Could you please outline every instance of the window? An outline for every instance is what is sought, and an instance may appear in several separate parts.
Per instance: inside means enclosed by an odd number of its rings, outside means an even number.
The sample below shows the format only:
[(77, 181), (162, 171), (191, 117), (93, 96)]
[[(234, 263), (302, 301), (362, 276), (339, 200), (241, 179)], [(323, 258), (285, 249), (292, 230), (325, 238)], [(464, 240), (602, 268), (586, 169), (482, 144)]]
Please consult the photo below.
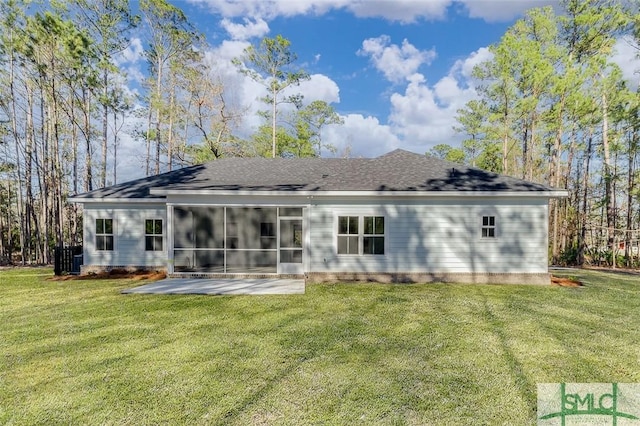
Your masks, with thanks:
[(96, 250), (103, 251), (112, 251), (114, 246), (113, 231), (113, 226), (112, 219), (104, 219), (96, 219)]
[(358, 233), (359, 217), (355, 216), (340, 216), (338, 219), (338, 254), (359, 254), (359, 237)]
[(362, 217), (356, 216), (338, 216), (338, 231), (337, 238), (338, 254), (384, 255), (385, 251), (384, 247), (385, 243), (385, 235), (384, 217), (380, 216), (366, 216)]
[(481, 232), (482, 238), (496, 238), (496, 233), (495, 216), (482, 216), (482, 223)]
[(276, 231), (276, 223), (270, 222), (262, 222), (260, 225), (260, 249), (275, 249), (277, 240)]
[(162, 219), (146, 219), (145, 222), (145, 251), (163, 251), (163, 240)]
[(378, 216), (373, 216), (369, 217), (364, 217), (363, 254), (367, 254), (384, 255), (384, 217)]

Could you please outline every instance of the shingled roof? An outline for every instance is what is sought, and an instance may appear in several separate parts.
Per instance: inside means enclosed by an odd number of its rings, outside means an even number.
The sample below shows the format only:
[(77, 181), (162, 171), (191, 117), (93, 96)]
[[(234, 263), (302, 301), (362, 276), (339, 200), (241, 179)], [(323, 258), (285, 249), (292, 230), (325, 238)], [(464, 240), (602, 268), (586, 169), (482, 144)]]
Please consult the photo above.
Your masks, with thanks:
[(410, 193), (459, 191), (464, 192), (501, 192), (548, 193), (556, 190), (547, 186), (462, 165), (397, 149), (384, 155), (374, 158), (227, 158), (111, 186), (75, 196), (73, 200), (82, 202), (94, 199), (164, 199), (158, 192), (252, 191), (319, 192), (361, 191), (366, 192), (406, 192)]

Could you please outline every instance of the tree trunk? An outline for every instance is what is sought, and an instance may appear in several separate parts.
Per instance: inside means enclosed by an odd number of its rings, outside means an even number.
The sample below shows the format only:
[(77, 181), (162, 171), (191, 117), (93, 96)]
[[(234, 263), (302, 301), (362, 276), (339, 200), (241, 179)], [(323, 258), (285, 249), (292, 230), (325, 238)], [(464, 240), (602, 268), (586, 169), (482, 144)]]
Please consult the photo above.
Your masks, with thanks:
[(106, 187), (107, 165), (108, 153), (108, 90), (108, 71), (105, 69), (103, 73), (103, 98), (102, 136), (102, 159), (100, 177), (100, 187)]
[(276, 105), (277, 107), (277, 98), (276, 100), (277, 93), (274, 87), (272, 91), (273, 100), (272, 101), (272, 157), (276, 159), (276, 128), (277, 120), (276, 116), (277, 110)]
[(83, 130), (86, 145), (85, 168), (85, 191), (89, 191), (93, 190), (92, 160), (91, 126), (89, 111), (90, 111), (90, 95), (87, 88), (82, 89), (83, 103), (83, 111), (84, 119), (83, 123), (84, 131)]
[(581, 221), (581, 228), (578, 246), (578, 264), (583, 267), (585, 260), (585, 248), (587, 225), (588, 191), (589, 172), (592, 147), (592, 131), (590, 128), (586, 152), (585, 155), (584, 160), (583, 190), (582, 202)]
[[(17, 118), (15, 79), (15, 64), (13, 54), (9, 54), (9, 88), (11, 107), (11, 126), (16, 152), (16, 174), (18, 186), (17, 191), (17, 208), (19, 228), (19, 238), (21, 250), (21, 262), (24, 266), (26, 262), (27, 251), (26, 242), (29, 238), (28, 227), (29, 216), (27, 210), (28, 201), (23, 200), (23, 194), (22, 189), (24, 185), (30, 187), (30, 183), (25, 177), (25, 182), (23, 185), (20, 162), (21, 153), (20, 152), (20, 141), (18, 129)], [(30, 163), (30, 158), (29, 145), (27, 142), (25, 152), (25, 166)], [(11, 231), (9, 228), (9, 240), (11, 240)], [(29, 140), (28, 133), (24, 139)]]
[[(560, 161), (562, 145), (563, 125), (563, 118), (564, 94), (563, 94), (560, 99), (557, 118), (557, 126), (552, 153), (551, 164), (551, 185), (556, 188), (559, 186), (560, 166)], [(551, 206), (553, 213), (552, 238), (552, 258), (554, 262), (557, 262), (559, 257), (558, 240), (559, 236), (559, 216), (558, 212), (559, 208), (559, 201), (556, 199), (551, 199)], [(569, 165), (569, 171), (571, 170), (570, 163)], [(565, 183), (565, 189), (567, 186)]]
[(615, 270), (616, 264), (615, 252), (616, 251), (614, 235), (615, 231), (615, 201), (612, 189), (612, 182), (613, 178), (612, 174), (610, 154), (610, 147), (608, 133), (608, 106), (606, 93), (603, 92), (601, 97), (602, 105), (602, 131), (603, 153), (603, 171), (605, 187), (606, 218), (608, 238), (608, 244), (611, 251), (612, 259), (611, 265)]
[(146, 176), (150, 176), (151, 164), (151, 139), (150, 141), (151, 134), (152, 112), (152, 105), (149, 105), (149, 109), (147, 117), (147, 121), (146, 144)]
[(172, 85), (169, 104), (169, 118), (167, 134), (167, 148), (168, 166), (168, 170), (171, 171), (172, 167), (174, 151), (173, 128), (174, 115), (174, 111), (175, 105), (174, 106), (175, 96), (175, 85)]

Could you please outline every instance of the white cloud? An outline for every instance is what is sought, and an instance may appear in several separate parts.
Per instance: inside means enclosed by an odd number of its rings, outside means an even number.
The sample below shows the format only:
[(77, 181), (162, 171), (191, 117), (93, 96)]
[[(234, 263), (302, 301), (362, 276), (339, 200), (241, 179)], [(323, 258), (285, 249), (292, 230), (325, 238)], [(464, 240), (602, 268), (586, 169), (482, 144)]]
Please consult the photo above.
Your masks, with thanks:
[(389, 118), (389, 122), (394, 132), (403, 138), (403, 147), (418, 152), (425, 152), (435, 145), (440, 143), (457, 144), (461, 137), (453, 131), (457, 110), (461, 108), (470, 100), (476, 98), (477, 94), (472, 84), (469, 84), (469, 71), (479, 58), (486, 57), (486, 49), (482, 48), (470, 54), (465, 60), (457, 61), (452, 67), (448, 74), (431, 86), (422, 74), (414, 74), (409, 79), (409, 83), (403, 93), (393, 93), (390, 99), (392, 108)]
[(631, 37), (624, 37), (616, 41), (614, 48), (615, 52), (612, 56), (611, 60), (621, 68), (623, 74), (623, 78), (629, 83), (631, 88), (634, 89), (638, 88), (640, 80), (640, 59), (638, 56), (640, 53), (639, 46), (637, 46)]
[(443, 19), (452, 0), (427, 0), (421, 1), (409, 0), (276, 0), (189, 0), (193, 3), (204, 5), (214, 12), (221, 14), (226, 17), (262, 17), (266, 19), (270, 19), (281, 16), (289, 17), (299, 15), (321, 15), (331, 10), (345, 9), (350, 11), (357, 17), (365, 18), (378, 17), (392, 21), (407, 23), (413, 22), (421, 18), (429, 20), (434, 19)]
[(551, 5), (559, 9), (560, 0), (456, 0), (458, 3), (463, 5), (467, 12), (469, 17), (482, 19), (488, 22), (504, 22), (509, 21), (523, 15), (528, 10), (532, 8), (543, 7)]
[(239, 41), (237, 40), (233, 41), (225, 40), (218, 46), (213, 50), (216, 56), (215, 58), (221, 62), (228, 61), (230, 66), (234, 67), (231, 63), (231, 59), (239, 57), (243, 54), (244, 49), (251, 45), (246, 41)]
[(126, 70), (127, 78), (131, 81), (135, 82), (138, 84), (143, 84), (146, 78), (144, 74), (140, 68), (139, 64), (135, 64), (126, 68)]
[(406, 0), (363, 0), (351, 2), (347, 8), (353, 12), (356, 17), (380, 17), (392, 21), (397, 21), (405, 23), (410, 23), (422, 18), (429, 20), (444, 18), (451, 0), (430, 0), (426, 1)]
[(261, 18), (256, 18), (252, 20), (248, 18), (243, 19), (244, 24), (236, 23), (225, 17), (221, 22), (221, 26), (227, 31), (233, 40), (238, 40), (243, 41), (255, 37), (261, 37), (269, 33), (269, 27), (266, 21)]
[(291, 17), (291, 16), (311, 14), (321, 15), (332, 9), (338, 9), (342, 8), (350, 2), (347, 0), (246, 0), (241, 1), (235, 0), (189, 0), (191, 3), (200, 4), (205, 6), (215, 13), (218, 13), (226, 17), (246, 17), (271, 19), (280, 16)]
[(146, 78), (142, 70), (143, 62), (145, 61), (144, 50), (141, 39), (137, 37), (132, 37), (129, 44), (122, 52), (114, 55), (113, 60), (114, 64), (125, 70), (129, 81), (134, 82), (138, 84), (142, 84)]
[[(375, 157), (390, 151), (401, 146), (401, 141), (394, 133), (390, 126), (381, 124), (376, 117), (368, 116), (364, 116), (360, 114), (350, 114), (343, 116), (344, 124), (340, 126), (333, 125), (326, 128), (323, 132), (323, 142), (330, 144), (337, 148), (337, 155), (340, 156), (347, 154), (352, 157)], [(322, 154), (326, 156), (327, 152)]]
[(116, 65), (121, 65), (127, 63), (131, 64), (136, 63), (144, 59), (144, 50), (141, 39), (137, 37), (133, 37), (130, 41), (129, 45), (122, 52), (118, 54), (114, 57), (114, 61)]
[(320, 74), (314, 74), (310, 76), (310, 80), (302, 82), (299, 86), (293, 86), (290, 91), (297, 93), (302, 93), (304, 97), (303, 103), (309, 103), (315, 100), (321, 100), (330, 103), (340, 103), (339, 88), (337, 84), (327, 76)]
[(459, 73), (460, 77), (467, 79), (472, 79), (473, 68), (478, 65), (484, 62), (489, 61), (494, 57), (493, 53), (487, 47), (483, 47), (473, 52), (466, 58), (461, 60), (457, 60), (452, 68), (452, 72), (456, 74)]
[(388, 80), (395, 83), (400, 82), (406, 79), (417, 71), (421, 65), (430, 63), (436, 56), (435, 48), (424, 52), (420, 50), (404, 39), (401, 46), (394, 44), (390, 44), (390, 37), (385, 34), (379, 37), (363, 40), (362, 49), (357, 53), (364, 56), (369, 56), (376, 69), (382, 72)]
[(359, 18), (380, 18), (395, 22), (412, 23), (421, 20), (441, 20), (446, 18), (448, 9), (453, 5), (461, 5), (460, 11), (473, 18), (479, 18), (489, 22), (508, 21), (522, 15), (527, 10), (533, 7), (543, 7), (549, 5), (559, 9), (560, 0), (241, 0), (188, 0), (192, 3), (203, 5), (215, 13), (227, 17), (245, 17), (271, 19), (281, 16), (288, 17), (300, 15), (322, 15), (332, 10), (347, 10)]
[(429, 84), (422, 74), (415, 73), (407, 78), (408, 84), (402, 93), (396, 92), (390, 96), (391, 111), (386, 125), (375, 117), (353, 114), (343, 116), (346, 123), (342, 126), (332, 126), (325, 131), (325, 142), (330, 143), (338, 148), (338, 154), (349, 148), (351, 156), (374, 157), (399, 147), (418, 153), (427, 152), (438, 143), (445, 143), (457, 146), (463, 137), (455, 133), (452, 127), (456, 125), (456, 111), (464, 106), (468, 101), (477, 97), (474, 87), (470, 82), (470, 70), (477, 64), (492, 57), (485, 47), (471, 53), (467, 58), (457, 61), (451, 68), (448, 74), (433, 84)]

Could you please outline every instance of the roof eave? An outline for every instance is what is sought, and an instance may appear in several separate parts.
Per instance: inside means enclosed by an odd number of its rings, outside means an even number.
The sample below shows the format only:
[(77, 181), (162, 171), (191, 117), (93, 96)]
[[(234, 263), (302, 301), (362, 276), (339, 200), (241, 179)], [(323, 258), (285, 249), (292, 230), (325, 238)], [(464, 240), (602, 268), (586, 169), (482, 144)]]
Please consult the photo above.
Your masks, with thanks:
[(136, 198), (128, 197), (130, 198), (116, 197), (69, 197), (68, 201), (72, 203), (154, 203), (159, 204), (166, 202), (166, 197), (152, 197)]
[(163, 195), (167, 196), (176, 195), (198, 195), (221, 196), (294, 196), (317, 197), (448, 197), (501, 197), (544, 198), (564, 198), (568, 197), (568, 191), (555, 189), (551, 190), (529, 191), (395, 191), (391, 190), (381, 191), (285, 191), (253, 190), (216, 190), (206, 189), (196, 190), (151, 188), (150, 193), (154, 195)]

